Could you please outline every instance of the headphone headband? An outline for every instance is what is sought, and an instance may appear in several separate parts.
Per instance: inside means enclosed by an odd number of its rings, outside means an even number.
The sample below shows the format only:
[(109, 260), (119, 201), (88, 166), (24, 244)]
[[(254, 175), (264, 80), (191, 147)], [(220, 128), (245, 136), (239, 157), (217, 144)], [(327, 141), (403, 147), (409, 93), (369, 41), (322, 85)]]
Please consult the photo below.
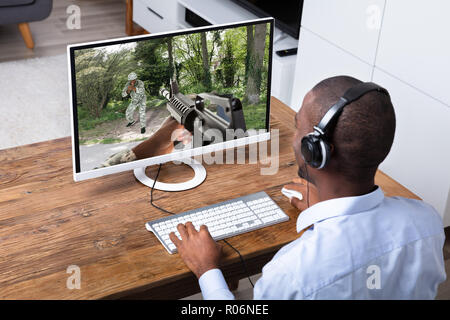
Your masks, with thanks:
[(361, 83), (347, 90), (341, 98), (328, 110), (319, 123), (314, 129), (320, 133), (320, 134), (325, 135), (327, 131), (328, 126), (339, 116), (345, 106), (357, 100), (366, 94), (372, 91), (376, 91), (381, 92), (389, 96), (389, 94), (386, 89), (383, 88), (372, 82), (364, 82), (366, 83)]

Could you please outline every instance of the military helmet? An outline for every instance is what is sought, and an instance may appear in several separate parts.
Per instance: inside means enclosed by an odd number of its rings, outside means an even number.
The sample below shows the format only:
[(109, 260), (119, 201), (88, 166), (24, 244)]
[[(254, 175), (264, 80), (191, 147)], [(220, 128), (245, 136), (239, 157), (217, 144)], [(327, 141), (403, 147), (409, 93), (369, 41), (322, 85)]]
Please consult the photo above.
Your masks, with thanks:
[(135, 72), (131, 72), (128, 76), (128, 80), (130, 81), (138, 79), (137, 78), (137, 76)]

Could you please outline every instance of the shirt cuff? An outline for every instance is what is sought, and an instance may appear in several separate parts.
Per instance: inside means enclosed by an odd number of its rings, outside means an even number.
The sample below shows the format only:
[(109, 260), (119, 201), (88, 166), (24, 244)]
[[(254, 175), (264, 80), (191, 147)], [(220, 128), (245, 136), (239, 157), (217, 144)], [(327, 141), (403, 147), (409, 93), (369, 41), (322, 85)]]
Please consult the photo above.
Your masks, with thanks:
[(229, 289), (221, 271), (218, 269), (211, 269), (204, 273), (199, 279), (199, 285), (202, 292), (203, 298), (206, 300), (223, 300), (234, 299), (233, 295)]

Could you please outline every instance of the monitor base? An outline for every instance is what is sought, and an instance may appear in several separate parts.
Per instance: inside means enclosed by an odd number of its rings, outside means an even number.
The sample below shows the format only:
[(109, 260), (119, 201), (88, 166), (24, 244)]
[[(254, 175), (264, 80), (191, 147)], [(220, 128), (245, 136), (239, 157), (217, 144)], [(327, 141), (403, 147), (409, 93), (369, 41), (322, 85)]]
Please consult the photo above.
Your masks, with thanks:
[[(165, 191), (182, 191), (191, 189), (196, 187), (202, 183), (206, 178), (206, 170), (204, 166), (199, 162), (194, 159), (185, 159), (180, 161), (191, 167), (194, 171), (194, 177), (190, 180), (185, 182), (179, 183), (172, 183), (156, 182), (154, 188), (158, 190)], [(151, 188), (154, 184), (154, 180), (148, 177), (145, 172), (146, 167), (134, 169), (134, 174), (137, 180), (143, 184)]]

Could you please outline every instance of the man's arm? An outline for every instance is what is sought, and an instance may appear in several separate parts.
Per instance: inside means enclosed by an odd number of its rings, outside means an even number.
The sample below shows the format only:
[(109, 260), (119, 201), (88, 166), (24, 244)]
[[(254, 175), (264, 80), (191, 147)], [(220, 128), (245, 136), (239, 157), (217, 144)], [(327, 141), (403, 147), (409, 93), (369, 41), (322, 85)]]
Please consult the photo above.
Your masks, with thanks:
[(220, 269), (210, 269), (200, 276), (199, 280), (199, 284), (202, 294), (203, 298), (206, 300), (234, 300), (235, 298), (231, 291), (230, 291), (226, 282)]
[(174, 141), (180, 141), (185, 145), (191, 141), (192, 137), (189, 131), (188, 131), (172, 117), (168, 117), (162, 124), (160, 128), (149, 138), (131, 149), (127, 149), (116, 153), (111, 156), (104, 162), (99, 167), (106, 167), (114, 165), (133, 161), (170, 153), (174, 148)]
[(132, 89), (135, 93), (133, 97), (133, 102), (138, 104), (142, 102), (145, 97), (145, 90), (144, 83), (141, 81), (137, 81), (132, 88)]
[(136, 82), (135, 90), (136, 94), (140, 95), (141, 96), (145, 95), (145, 89), (144, 82), (140, 80)]
[[(205, 225), (200, 226), (199, 231), (196, 230), (191, 222), (187, 222), (186, 225), (180, 224), (176, 227), (181, 236), (181, 240), (173, 232), (169, 234), (170, 239), (176, 246), (181, 257), (189, 269), (197, 276), (204, 299), (234, 299), (233, 295), (229, 289), (225, 281), (222, 273), (218, 268), (219, 262), (222, 252), (222, 247), (214, 241)], [(298, 286), (294, 285), (296, 272), (292, 270), (294, 264), (280, 262), (274, 259), (263, 268), (263, 275), (256, 284), (254, 290), (254, 299), (300, 299), (304, 298), (303, 293)], [(317, 191), (311, 183), (307, 188), (304, 180), (295, 178), (292, 184), (285, 186), (291, 189), (306, 193), (306, 188), (310, 189), (310, 205), (317, 203)], [(301, 210), (307, 207), (305, 199), (301, 200), (296, 199), (290, 204)]]
[(201, 225), (198, 232), (190, 221), (184, 225), (180, 223), (177, 227), (181, 240), (173, 232), (169, 234), (170, 239), (176, 246), (181, 257), (189, 269), (197, 276), (204, 299), (234, 299), (233, 295), (228, 288), (221, 271), (218, 269), (219, 263), (222, 253), (222, 246), (214, 241), (205, 225)]
[[(222, 273), (218, 268), (222, 247), (214, 241), (210, 235), (206, 226), (201, 225), (198, 233), (191, 222), (187, 222), (186, 225), (180, 224), (177, 227), (181, 240), (172, 232), (169, 236), (172, 241), (176, 246), (181, 257), (190, 270), (198, 277), (200, 289), (205, 300), (231, 300), (235, 298), (227, 285)], [(274, 259), (263, 268), (263, 275), (256, 283), (254, 289), (254, 299), (300, 299), (304, 298), (303, 293), (300, 286), (295, 285), (296, 281), (295, 277), (296, 275), (295, 263), (287, 263), (278, 261)]]
[(122, 97), (126, 97), (128, 94), (128, 88), (130, 84), (130, 82), (128, 81), (122, 91)]

